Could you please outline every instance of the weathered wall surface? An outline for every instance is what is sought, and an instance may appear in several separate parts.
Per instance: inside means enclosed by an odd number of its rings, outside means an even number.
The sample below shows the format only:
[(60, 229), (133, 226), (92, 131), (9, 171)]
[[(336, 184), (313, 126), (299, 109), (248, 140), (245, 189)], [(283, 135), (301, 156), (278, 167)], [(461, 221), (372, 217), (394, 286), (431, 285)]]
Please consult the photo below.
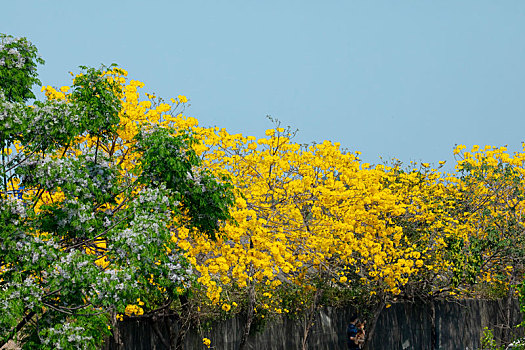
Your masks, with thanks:
[[(510, 324), (506, 315), (507, 305), (505, 301), (499, 300), (466, 300), (459, 302), (451, 302), (437, 301), (433, 303), (434, 311), (431, 304), (401, 303), (393, 304), (391, 308), (384, 310), (380, 316), (377, 325), (376, 335), (371, 341), (371, 349), (434, 349), (438, 350), (459, 349), (476, 349), (480, 347), (480, 337), (484, 327), (492, 329), (496, 339), (501, 339), (506, 325), (516, 326), (521, 322), (522, 318), (519, 312), (519, 304), (517, 300), (512, 300), (510, 307)], [(523, 335), (514, 327), (509, 329), (511, 336)], [(431, 321), (434, 314), (434, 322)]]
[[(483, 327), (489, 327), (499, 339), (503, 334), (504, 325), (509, 325), (506, 315), (507, 304), (503, 301), (475, 300), (465, 300), (460, 302), (451, 302), (437, 301), (432, 304), (412, 303), (397, 303), (382, 312), (379, 318), (374, 336), (370, 344), (372, 349), (398, 349), (402, 350), (447, 349), (477, 349), (480, 345), (480, 337)], [(346, 349), (345, 339), (347, 322), (354, 310), (350, 307), (343, 309), (328, 308), (319, 312), (309, 336), (309, 349), (322, 350)], [(154, 329), (152, 321), (142, 321), (133, 320), (123, 322), (119, 328), (125, 349), (136, 350), (166, 350), (159, 336), (161, 334), (165, 342), (169, 342), (169, 327), (176, 331), (176, 323), (169, 320), (158, 320)], [(303, 332), (299, 321), (284, 318), (265, 327), (263, 331), (250, 336), (247, 348), (260, 350), (291, 349), (301, 349), (301, 339)], [(185, 341), (186, 349), (203, 349), (202, 336), (212, 339), (212, 346), (216, 349), (234, 350), (238, 347), (243, 327), (242, 316), (214, 323), (211, 329), (200, 334), (195, 330), (190, 330)], [(510, 306), (511, 326), (521, 323), (518, 300), (513, 300)], [(106, 347), (111, 350), (117, 349), (113, 340)], [(512, 332), (516, 335), (517, 330), (513, 327)]]

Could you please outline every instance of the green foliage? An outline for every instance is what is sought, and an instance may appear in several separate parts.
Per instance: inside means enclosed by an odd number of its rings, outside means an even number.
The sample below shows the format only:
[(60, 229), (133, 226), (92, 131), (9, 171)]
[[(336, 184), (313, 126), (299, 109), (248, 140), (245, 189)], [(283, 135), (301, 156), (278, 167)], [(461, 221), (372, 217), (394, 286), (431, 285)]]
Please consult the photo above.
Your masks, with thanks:
[(88, 317), (80, 315), (73, 318), (69, 318), (60, 313), (48, 311), (39, 322), (44, 323), (49, 322), (54, 324), (54, 327), (46, 328), (39, 332), (34, 326), (30, 326), (30, 332), (22, 347), (23, 350), (53, 350), (58, 348), (65, 349), (96, 349), (104, 342), (104, 338), (111, 334), (108, 325), (109, 321), (107, 315), (103, 314), (95, 314)]
[(492, 329), (491, 331), (488, 327), (484, 327), (481, 339), (481, 349), (479, 350), (503, 350), (506, 348), (503, 346), (498, 346), (493, 334)]
[(121, 108), (121, 102), (119, 98), (120, 91), (120, 87), (116, 82), (109, 80), (104, 76), (104, 72), (115, 67), (115, 64), (108, 67), (103, 66), (98, 69), (80, 66), (83, 71), (81, 74), (77, 75), (72, 86), (72, 92), (70, 96), (71, 101), (75, 108), (74, 113), (80, 117), (80, 133), (84, 130), (90, 135), (95, 135), (104, 139), (113, 135), (117, 128), (119, 123), (119, 112)]
[(44, 64), (44, 60), (38, 56), (37, 48), (29, 41), (25, 38), (15, 38), (12, 36), (4, 34), (0, 34), (0, 92), (4, 94), (7, 101), (14, 102), (22, 102), (35, 97), (31, 90), (32, 86), (36, 84), (40, 85), (41, 83), (37, 76), (37, 64)]
[(227, 178), (217, 179), (208, 171), (201, 168), (202, 164), (200, 159), (192, 148), (196, 141), (188, 132), (184, 131), (171, 130), (166, 128), (153, 127), (137, 135), (138, 147), (137, 151), (141, 153), (140, 181), (147, 182), (164, 183), (168, 189), (176, 191), (178, 200), (182, 203), (182, 207), (189, 212), (189, 224), (215, 239), (215, 234), (219, 228), (219, 222), (231, 218), (228, 208), (234, 203), (232, 187)]
[(449, 237), (445, 239), (447, 246), (446, 255), (447, 259), (453, 263), (451, 281), (452, 286), (456, 287), (464, 283), (475, 284), (478, 278), (482, 263), (483, 263), (480, 246), (485, 242), (478, 239), (473, 239), (467, 248), (464, 241), (455, 237)]

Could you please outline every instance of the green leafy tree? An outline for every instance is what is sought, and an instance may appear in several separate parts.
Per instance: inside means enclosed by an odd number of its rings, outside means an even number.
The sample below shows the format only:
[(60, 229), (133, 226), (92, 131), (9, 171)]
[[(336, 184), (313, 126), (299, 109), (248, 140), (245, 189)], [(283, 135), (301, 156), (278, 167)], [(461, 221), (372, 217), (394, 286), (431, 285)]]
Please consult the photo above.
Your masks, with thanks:
[[(168, 124), (142, 123), (134, 139), (126, 140), (121, 138), (122, 89), (108, 71), (118, 74), (119, 70), (112, 66), (98, 69), (82, 67), (82, 72), (75, 78), (67, 98), (37, 101), (30, 108), (21, 102), (31, 95), (23, 90), (38, 81), (32, 71), (14, 87), (0, 96), (0, 134), (3, 145), (2, 153), (0, 210), (0, 345), (15, 337), (21, 338), (24, 349), (99, 349), (119, 315), (152, 313), (170, 306), (197, 278), (183, 251), (170, 239), (177, 225), (184, 224), (214, 236), (222, 221), (229, 218), (228, 207), (232, 202), (231, 186), (223, 179), (215, 179), (204, 169), (192, 146), (196, 142), (190, 133)], [(36, 49), (25, 39), (10, 40), (30, 48), (22, 55), (24, 67), (35, 67)], [(16, 68), (11, 62), (2, 66), (3, 74), (17, 77)], [(0, 57), (10, 57), (13, 46), (2, 45)]]
[(12, 36), (0, 33), (0, 91), (2, 91), (8, 101), (15, 102), (22, 102), (35, 97), (31, 89), (36, 84), (41, 84), (37, 72), (37, 64), (44, 64), (44, 60), (39, 56), (36, 47), (29, 41), (25, 38), (15, 38)]

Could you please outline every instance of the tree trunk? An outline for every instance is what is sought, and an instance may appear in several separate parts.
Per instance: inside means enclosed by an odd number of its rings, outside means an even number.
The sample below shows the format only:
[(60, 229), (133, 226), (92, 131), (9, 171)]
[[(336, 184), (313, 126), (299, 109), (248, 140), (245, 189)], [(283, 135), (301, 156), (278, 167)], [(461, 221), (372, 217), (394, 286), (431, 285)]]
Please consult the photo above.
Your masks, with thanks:
[(184, 344), (187, 332), (188, 332), (190, 324), (190, 318), (189, 301), (187, 295), (179, 295), (179, 300), (181, 304), (181, 315), (178, 320), (179, 321), (176, 347), (175, 350), (184, 350), (185, 344)]
[(375, 308), (373, 313), (373, 317), (370, 323), (369, 324), (366, 334), (365, 342), (363, 348), (365, 350), (370, 350), (369, 345), (369, 340), (373, 338), (375, 331), (376, 325), (379, 317), (385, 306), (385, 302), (384, 300), (380, 300), (378, 304)]
[(166, 339), (162, 333), (161, 329), (159, 327), (159, 317), (157, 316), (153, 316), (152, 319), (152, 327), (155, 334), (160, 340), (166, 349), (171, 350), (170, 344)]
[(512, 285), (513, 284), (509, 283), (509, 287), (506, 298), (505, 303), (505, 315), (502, 333), (501, 345), (508, 345), (511, 341), (511, 330), (512, 324), (511, 313), (513, 297), (513, 290)]
[(175, 331), (175, 326), (177, 318), (174, 318), (176, 317), (171, 315), (165, 317), (164, 320), (166, 324), (166, 328), (168, 329), (169, 335), (169, 341), (170, 349), (176, 349), (177, 341), (177, 335)]
[(313, 312), (310, 311), (305, 314), (303, 320), (303, 334), (301, 346), (302, 346), (302, 350), (307, 350), (308, 346), (307, 342), (309, 333), (313, 319), (312, 314), (313, 316)]
[(18, 324), (9, 334), (9, 336), (1, 343), (0, 344), (0, 349), (4, 347), (27, 323), (28, 322), (34, 317), (35, 313), (36, 312), (30, 311)]
[(308, 343), (307, 343), (309, 332), (310, 331), (312, 326), (313, 326), (313, 321), (316, 314), (317, 307), (317, 303), (319, 299), (320, 291), (318, 290), (317, 289), (314, 295), (313, 302), (311, 306), (304, 316), (303, 326), (302, 349), (303, 350), (307, 350), (308, 348)]
[(119, 328), (118, 325), (117, 327), (113, 327), (113, 336), (115, 343), (116, 349), (119, 350), (123, 350), (124, 348), (124, 346)]
[(249, 333), (250, 333), (251, 325), (253, 321), (254, 312), (255, 296), (255, 288), (252, 284), (249, 288), (248, 303), (246, 313), (246, 321), (245, 325), (239, 346), (239, 350), (244, 350), (246, 345)]
[(119, 322), (117, 319), (117, 314), (116, 309), (112, 307), (109, 311), (110, 315), (110, 319), (112, 331), (112, 336), (115, 344), (115, 348), (118, 350), (124, 349), (120, 331), (119, 328)]
[(433, 300), (430, 302), (431, 314), (431, 350), (435, 350), (437, 346), (437, 332), (436, 319), (436, 315), (435, 304)]

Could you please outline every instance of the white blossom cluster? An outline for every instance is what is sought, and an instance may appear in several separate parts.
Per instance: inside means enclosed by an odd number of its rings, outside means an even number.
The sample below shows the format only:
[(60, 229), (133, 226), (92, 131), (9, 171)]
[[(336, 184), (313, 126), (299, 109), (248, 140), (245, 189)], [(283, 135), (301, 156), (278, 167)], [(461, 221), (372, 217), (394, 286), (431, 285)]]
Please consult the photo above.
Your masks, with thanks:
[(11, 44), (17, 44), (13, 46), (21, 46), (26, 49), (30, 51), (29, 42), (25, 41), (18, 37), (14, 38), (7, 36), (0, 42), (0, 65), (10, 69), (13, 68), (23, 68), (26, 62), (26, 58), (22, 55), (18, 49), (11, 47), (10, 48)]
[[(138, 231), (136, 231), (131, 228), (127, 228), (123, 230), (116, 231), (112, 238), (120, 244), (126, 247), (130, 250), (132, 254), (138, 254), (141, 250), (143, 248), (139, 241), (139, 237), (140, 237), (142, 233)], [(116, 247), (115, 248), (118, 256), (122, 259), (126, 257), (127, 255), (126, 251), (120, 248)]]
[[(56, 349), (74, 348), (77, 349), (90, 349), (89, 341), (93, 339), (91, 336), (85, 336), (86, 330), (85, 328), (66, 321), (66, 322), (57, 324), (56, 326), (48, 329), (49, 335), (52, 337), (47, 337), (43, 339), (43, 343), (48, 346), (52, 345)], [(50, 339), (55, 340), (52, 344)], [(63, 344), (66, 343), (67, 345)]]
[(171, 218), (168, 193), (163, 184), (156, 188), (145, 188), (130, 204), (130, 208), (133, 212), (133, 216), (129, 222), (129, 226), (123, 229), (112, 231), (110, 238), (112, 242), (109, 246), (110, 251), (119, 259), (126, 261), (133, 258), (140, 262), (140, 273), (147, 275), (151, 274), (169, 279), (172, 283), (179, 284), (184, 283), (194, 271), (183, 262), (184, 258), (174, 251), (167, 256), (168, 261), (161, 264), (154, 263), (159, 257), (151, 257), (149, 252), (162, 250), (166, 242), (170, 237), (170, 233), (166, 226)]
[[(59, 253), (60, 247), (52, 238), (48, 238), (45, 240), (38, 236), (23, 234), (18, 234), (12, 238), (14, 238), (12, 242), (16, 239), (16, 243), (13, 248), (17, 251), (17, 255), (20, 263), (24, 264), (35, 265), (36, 263), (45, 259), (45, 263), (47, 264), (56, 260)], [(2, 242), (0, 246), (1, 250), (7, 249), (7, 242)]]
[[(8, 197), (0, 199), (0, 205), (5, 211), (8, 207), (12, 214), (13, 214), (20, 217), (20, 218), (24, 218), (27, 216), (25, 207), (23, 201), (18, 198), (14, 197)], [(13, 224), (18, 225), (18, 221)]]
[(171, 254), (168, 258), (170, 262), (163, 265), (168, 269), (168, 276), (169, 280), (175, 283), (183, 283), (186, 281), (187, 277), (193, 275), (193, 270), (190, 264), (185, 268), (181, 264), (179, 260), (180, 256), (175, 255)]
[(125, 295), (138, 288), (133, 267), (121, 267), (117, 269), (108, 268), (102, 271), (101, 267), (94, 263), (95, 255), (87, 255), (79, 251), (70, 251), (69, 253), (62, 255), (54, 265), (53, 269), (43, 273), (43, 277), (49, 282), (53, 279), (57, 281), (63, 290), (70, 289), (73, 293), (77, 286), (89, 286), (87, 290), (83, 288), (81, 293), (95, 304), (106, 303), (115, 304), (123, 301)]
[(167, 190), (162, 185), (157, 188), (145, 188), (130, 205), (133, 211), (133, 216), (129, 222), (129, 226), (124, 229), (115, 231), (112, 237), (116, 244), (114, 248), (116, 253), (121, 259), (127, 255), (125, 250), (136, 256), (139, 261), (142, 253), (148, 246), (153, 245), (157, 247), (162, 247), (166, 239), (167, 234), (166, 224), (171, 216), (169, 209), (170, 200), (166, 194)]
[[(4, 303), (7, 305), (12, 302), (17, 302), (22, 301), (27, 307), (32, 308), (36, 305), (39, 304), (45, 294), (38, 282), (35, 281), (34, 277), (26, 277), (23, 281), (19, 282), (13, 282), (6, 284), (3, 288), (10, 291), (10, 293), (5, 293), (4, 299)], [(9, 308), (6, 308), (2, 310), (9, 310)]]
[(155, 188), (149, 187), (140, 192), (139, 196), (137, 197), (136, 202), (141, 204), (146, 203), (156, 204), (160, 208), (161, 204), (165, 206), (169, 205), (169, 199), (166, 193), (166, 188), (164, 184), (161, 184)]
[(134, 278), (135, 272), (132, 268), (120, 268), (118, 269), (106, 269), (102, 275), (102, 277), (95, 280), (91, 285), (91, 291), (92, 298), (96, 299), (99, 301), (111, 301), (112, 304), (117, 304), (125, 300), (123, 295), (128, 294), (139, 288), (136, 278)]
[(198, 185), (201, 185), (202, 177), (202, 175), (200, 171), (194, 166), (193, 165), (191, 171), (187, 172), (186, 177), (193, 182)]
[[(102, 159), (98, 159), (98, 163), (93, 163), (91, 157), (87, 157), (85, 162), (80, 162), (76, 160), (67, 158), (55, 159), (47, 156), (44, 158), (35, 158), (26, 160), (22, 166), (31, 170), (30, 178), (36, 179), (48, 189), (52, 189), (56, 187), (60, 187), (74, 197), (78, 198), (79, 201), (91, 200), (95, 197), (93, 193), (90, 189), (90, 186), (103, 194), (110, 192), (111, 188), (114, 184), (115, 174), (110, 168), (108, 163)], [(75, 206), (78, 202), (70, 201), (71, 206)], [(68, 190), (67, 188), (73, 188)]]
[(27, 107), (20, 103), (7, 101), (4, 94), (0, 91), (0, 126), (4, 129), (8, 130), (23, 124), (23, 121), (27, 119)]
[(34, 107), (27, 133), (32, 133), (43, 138), (49, 138), (49, 132), (52, 131), (56, 132), (57, 130), (64, 135), (68, 132), (66, 126), (70, 126), (73, 128), (79, 128), (81, 120), (79, 116), (73, 110), (71, 104), (64, 100), (50, 100), (43, 104), (36, 104)]
[(186, 177), (188, 180), (192, 181), (195, 185), (200, 187), (202, 193), (206, 192), (207, 191), (211, 191), (214, 189), (207, 187), (213, 184), (208, 181), (206, 181), (204, 171), (195, 166), (192, 166), (191, 171), (187, 172)]
[(24, 134), (30, 135), (34, 144), (47, 144), (57, 139), (57, 137), (67, 138), (67, 134), (72, 130), (76, 130), (81, 126), (81, 122), (80, 118), (74, 110), (70, 103), (64, 100), (50, 100), (43, 103), (36, 102), (34, 106), (30, 108), (21, 103), (7, 101), (2, 93), (0, 96), (0, 127), (7, 130), (22, 126), (26, 127)]

